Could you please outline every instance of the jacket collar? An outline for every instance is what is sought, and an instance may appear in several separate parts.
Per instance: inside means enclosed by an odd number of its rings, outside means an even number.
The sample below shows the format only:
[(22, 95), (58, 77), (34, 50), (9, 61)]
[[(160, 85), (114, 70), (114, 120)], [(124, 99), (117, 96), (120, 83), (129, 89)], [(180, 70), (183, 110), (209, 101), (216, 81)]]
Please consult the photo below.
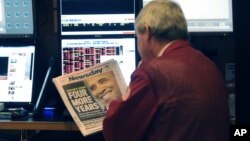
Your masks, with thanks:
[(191, 46), (189, 41), (185, 40), (176, 40), (168, 46), (165, 50), (162, 55), (166, 55), (175, 50), (179, 48), (182, 48), (186, 46)]

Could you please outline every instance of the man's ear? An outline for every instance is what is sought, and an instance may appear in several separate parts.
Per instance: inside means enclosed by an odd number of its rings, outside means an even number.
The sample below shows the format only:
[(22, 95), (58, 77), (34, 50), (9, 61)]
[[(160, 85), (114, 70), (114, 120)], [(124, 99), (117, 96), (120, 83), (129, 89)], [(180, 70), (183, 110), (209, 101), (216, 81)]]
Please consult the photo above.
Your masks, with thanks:
[(145, 25), (145, 35), (147, 40), (150, 40), (152, 35), (151, 34), (151, 28), (147, 25)]

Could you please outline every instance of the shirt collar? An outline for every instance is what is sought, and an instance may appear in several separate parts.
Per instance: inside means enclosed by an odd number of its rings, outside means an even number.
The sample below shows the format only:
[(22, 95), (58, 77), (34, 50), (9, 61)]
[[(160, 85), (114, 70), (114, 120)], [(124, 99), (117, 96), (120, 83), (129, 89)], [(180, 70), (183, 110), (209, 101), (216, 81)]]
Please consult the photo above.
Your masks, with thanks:
[(167, 48), (173, 43), (177, 40), (174, 40), (168, 43), (161, 49), (157, 55), (157, 57), (163, 56), (162, 55)]

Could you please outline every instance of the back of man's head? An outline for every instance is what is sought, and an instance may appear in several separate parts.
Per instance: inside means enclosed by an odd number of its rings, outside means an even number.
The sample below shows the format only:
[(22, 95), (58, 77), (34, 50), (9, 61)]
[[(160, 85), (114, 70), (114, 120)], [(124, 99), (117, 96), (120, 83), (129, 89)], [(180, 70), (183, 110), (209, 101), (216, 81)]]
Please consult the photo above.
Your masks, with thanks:
[(135, 23), (135, 27), (137, 32), (143, 33), (145, 29), (145, 26), (149, 26), (151, 33), (154, 37), (160, 41), (170, 41), (178, 39), (188, 39), (189, 37), (187, 27), (187, 23), (183, 12), (180, 6), (180, 5), (175, 2), (168, 0), (153, 0), (148, 3), (140, 12), (136, 19)]

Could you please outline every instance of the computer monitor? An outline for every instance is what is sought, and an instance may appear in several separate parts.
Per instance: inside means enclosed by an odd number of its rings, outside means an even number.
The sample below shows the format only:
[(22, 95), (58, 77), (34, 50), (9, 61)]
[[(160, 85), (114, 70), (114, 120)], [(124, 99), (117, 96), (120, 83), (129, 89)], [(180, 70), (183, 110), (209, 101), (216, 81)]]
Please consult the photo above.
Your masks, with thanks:
[(130, 76), (136, 67), (136, 45), (134, 36), (127, 36), (123, 37), (101, 38), (91, 38), (85, 39), (87, 38), (61, 39), (61, 58), (62, 74), (66, 74), (72, 72), (84, 69), (96, 64), (106, 61), (110, 59), (114, 59), (118, 61), (125, 79), (126, 83), (129, 84), (130, 80)]
[(19, 107), (26, 106), (30, 105), (32, 101), (33, 91), (33, 76), (34, 72), (35, 46), (33, 45), (11, 46), (1, 46), (0, 44), (0, 87), (1, 85), (0, 94), (1, 94), (0, 99), (0, 103), (4, 103), (6, 108), (14, 108)]
[(59, 4), (60, 9), (59, 16), (60, 27), (59, 31), (62, 36), (67, 35), (103, 35), (126, 34), (134, 34), (135, 6), (135, 0), (72, 0), (60, 0)]
[(0, 0), (0, 38), (32, 38), (34, 34), (34, 13), (33, 15), (34, 7), (34, 0)]
[(87, 68), (90, 66), (100, 63), (109, 59), (113, 59), (118, 60), (126, 82), (128, 85), (130, 81), (130, 76), (136, 67), (136, 63), (138, 62), (138, 54), (136, 48), (136, 41), (134, 25), (137, 4), (137, 0), (104, 0), (106, 1), (98, 0), (59, 0), (59, 13), (58, 18), (60, 39), (59, 46), (61, 53), (61, 75)]
[[(225, 33), (229, 33), (233, 32), (233, 9), (232, 0), (173, 0), (180, 4), (181, 7), (187, 20), (188, 27), (188, 31), (191, 33), (206, 32), (206, 33), (210, 32)], [(145, 6), (150, 0), (140, 0), (141, 6), (140, 5), (141, 8)]]

